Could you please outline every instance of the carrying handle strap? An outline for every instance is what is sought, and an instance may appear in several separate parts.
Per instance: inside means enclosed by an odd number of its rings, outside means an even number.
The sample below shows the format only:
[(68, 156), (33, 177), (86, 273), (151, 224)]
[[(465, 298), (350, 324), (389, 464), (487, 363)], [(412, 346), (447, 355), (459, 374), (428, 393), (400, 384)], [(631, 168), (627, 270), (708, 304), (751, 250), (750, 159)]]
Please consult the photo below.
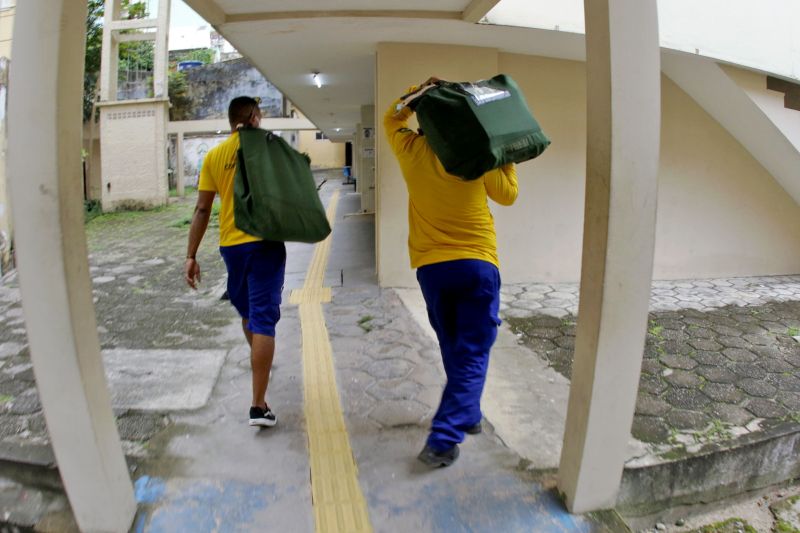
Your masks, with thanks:
[(419, 102), (419, 99), (428, 91), (433, 88), (438, 86), (441, 82), (431, 83), (421, 87), (405, 95), (397, 105), (397, 111), (400, 111), (404, 107), (409, 107), (413, 110)]

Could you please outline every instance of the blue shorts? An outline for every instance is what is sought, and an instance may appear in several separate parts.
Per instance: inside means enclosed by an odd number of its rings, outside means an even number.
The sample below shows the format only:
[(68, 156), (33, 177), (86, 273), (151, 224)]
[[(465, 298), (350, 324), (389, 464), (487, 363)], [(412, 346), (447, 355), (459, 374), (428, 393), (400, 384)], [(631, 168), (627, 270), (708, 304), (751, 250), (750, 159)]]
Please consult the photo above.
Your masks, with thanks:
[(226, 265), (228, 273), (227, 289), (231, 302), (242, 318), (248, 320), (248, 329), (254, 333), (274, 337), (276, 325), (280, 318), (280, 308), (285, 272), (286, 252), (284, 242), (256, 241), (232, 246), (220, 247), (220, 252)]

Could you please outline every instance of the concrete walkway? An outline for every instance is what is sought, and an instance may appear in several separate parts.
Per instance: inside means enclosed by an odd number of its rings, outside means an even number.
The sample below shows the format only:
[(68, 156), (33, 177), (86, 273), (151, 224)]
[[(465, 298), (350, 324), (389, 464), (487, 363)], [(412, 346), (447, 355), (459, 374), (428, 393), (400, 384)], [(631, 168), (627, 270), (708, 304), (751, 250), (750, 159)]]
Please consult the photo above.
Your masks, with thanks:
[[(565, 512), (551, 486), (558, 461), (566, 412), (578, 290), (576, 284), (504, 285), (502, 311), (505, 320), (493, 352), (483, 404), (487, 431), (464, 442), (461, 457), (453, 468), (429, 472), (416, 461), (444, 381), (439, 354), (418, 289), (380, 290), (374, 276), (374, 221), (357, 213), (360, 198), (333, 178), (320, 190), (325, 203), (338, 193), (334, 232), (320, 285), (332, 288), (332, 302), (322, 303), (323, 327), (312, 335), (300, 307), (289, 303), (290, 295), (305, 285), (318, 247), (293, 243), (288, 248), (287, 278), (269, 399), (280, 420), (276, 428), (258, 431), (246, 425), (250, 385), (248, 351), (234, 310), (220, 299), (226, 276), (216, 248), (216, 228), (213, 223), (198, 256), (205, 277), (198, 293), (187, 290), (180, 277), (193, 199), (181, 200), (157, 211), (106, 215), (87, 224), (99, 332), (117, 420), (141, 507), (134, 531), (314, 531), (321, 503), (312, 486), (317, 458), (308, 443), (320, 432), (308, 419), (304, 344), (328, 341), (356, 489), (375, 531), (624, 531), (625, 527), (607, 516), (574, 517)], [(710, 444), (734, 447), (738, 439), (752, 439), (779, 427), (787, 435), (797, 435), (800, 410), (799, 277), (655, 282), (639, 400), (629, 451), (629, 468), (673, 462), (677, 453), (693, 454)], [(55, 469), (28, 356), (19, 292), (12, 276), (0, 286), (0, 523), (52, 531), (75, 529)], [(674, 496), (640, 490), (628, 482), (622, 487), (649, 501)], [(321, 422), (339, 417), (335, 408)]]
[[(100, 334), (116, 412), (140, 506), (134, 531), (314, 531), (316, 498), (308, 476), (319, 457), (309, 457), (308, 414), (304, 410), (303, 332), (300, 308), (288, 303), (290, 293), (303, 286), (315, 246), (290, 244), (285, 299), (277, 335), (278, 346), (268, 398), (279, 419), (277, 428), (258, 430), (247, 426), (250, 384), (248, 352), (233, 309), (219, 298), (224, 286), (224, 269), (216, 250), (213, 227), (198, 255), (205, 279), (197, 294), (186, 289), (180, 279), (191, 204), (187, 199), (155, 212), (108, 215), (87, 224)], [(356, 214), (360, 199), (334, 179), (320, 191), (325, 202), (339, 189), (339, 207), (323, 286), (332, 287), (333, 301), (323, 307), (341, 408), (371, 528), (376, 531), (606, 531), (625, 530), (613, 517), (569, 516), (549, 484), (487, 425), (486, 431), (465, 441), (459, 461), (452, 468), (430, 471), (416, 461), (444, 381), (436, 344), (420, 327), (396, 291), (378, 289), (373, 272), (373, 219)], [(2, 426), (0, 437), (0, 522), (53, 531), (69, 531), (74, 525), (57, 480), (27, 354), (18, 293), (11, 278), (0, 289), (0, 395)]]

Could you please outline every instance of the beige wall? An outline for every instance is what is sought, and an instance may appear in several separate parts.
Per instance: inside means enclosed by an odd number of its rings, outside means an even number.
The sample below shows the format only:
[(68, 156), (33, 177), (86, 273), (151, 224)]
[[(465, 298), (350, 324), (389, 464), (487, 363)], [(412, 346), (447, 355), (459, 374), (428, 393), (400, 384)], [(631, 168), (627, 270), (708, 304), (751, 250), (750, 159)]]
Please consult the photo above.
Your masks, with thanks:
[(310, 156), (312, 168), (340, 168), (344, 166), (345, 162), (345, 143), (334, 143), (327, 139), (321, 140), (317, 140), (315, 131), (299, 131), (298, 150), (306, 153)]
[[(520, 195), (516, 205), (506, 208), (490, 204), (496, 221), (502, 275), (505, 282), (544, 281), (576, 281), (580, 276), (585, 170), (585, 68), (581, 62), (499, 53), (489, 49), (393, 43), (379, 45), (377, 58), (378, 172), (377, 252), (380, 283), (386, 286), (414, 286), (415, 279), (407, 261), (407, 197), (399, 168), (386, 141), (381, 122), (384, 110), (408, 86), (432, 75), (455, 80), (476, 80), (503, 72), (512, 75), (524, 91), (529, 105), (553, 143), (541, 158), (519, 165)], [(800, 273), (800, 209), (772, 177), (715, 121), (672, 82), (663, 77), (662, 147), (659, 180), (660, 190), (654, 276), (660, 279)], [(403, 70), (394, 68), (403, 62)]]
[(166, 142), (167, 100), (135, 100), (102, 105), (100, 111), (102, 190), (102, 209), (106, 211), (122, 208), (140, 208), (164, 205), (168, 198)]
[(15, 7), (4, 9), (0, 9), (0, 56), (10, 58), (11, 56), (11, 48), (13, 25), (15, 11)]
[(800, 272), (800, 208), (761, 165), (730, 135), (671, 81), (666, 80), (663, 85), (662, 139), (659, 204), (655, 261), (655, 278), (671, 278), (787, 274)]
[(392, 102), (411, 85), (422, 82), (431, 76), (447, 79), (470, 80), (492, 76), (498, 72), (498, 55), (496, 50), (472, 47), (450, 46), (437, 46), (422, 44), (379, 43), (377, 51), (376, 84), (376, 253), (379, 281), (382, 286), (413, 286), (417, 284), (410, 268), (407, 247), (408, 230), (407, 215), (407, 193), (398, 164), (387, 143), (383, 127), (383, 115)]

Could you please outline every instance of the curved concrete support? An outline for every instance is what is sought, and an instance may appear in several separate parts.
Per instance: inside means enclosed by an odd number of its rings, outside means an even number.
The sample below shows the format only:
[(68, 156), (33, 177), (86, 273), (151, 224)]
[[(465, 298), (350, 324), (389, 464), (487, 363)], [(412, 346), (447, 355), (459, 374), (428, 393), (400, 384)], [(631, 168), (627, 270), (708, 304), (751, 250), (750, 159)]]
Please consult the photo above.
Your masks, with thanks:
[(82, 531), (127, 531), (135, 514), (136, 505), (112, 410), (101, 357), (89, 274), (83, 216), (81, 160), (81, 111), (86, 9), (86, 0), (27, 0), (18, 3), (13, 43), (15, 63), (10, 75), (8, 165), (16, 235), (18, 271), (31, 356), (41, 401), (59, 470), (77, 522)]
[[(789, 131), (783, 131), (777, 121), (764, 109), (714, 61), (686, 54), (664, 52), (662, 56), (663, 72), (679, 86), (741, 143), (744, 148), (765, 168), (800, 206), (800, 152), (797, 145), (798, 139), (791, 139)], [(787, 114), (797, 112), (784, 110)]]
[(615, 506), (635, 407), (646, 328), (655, 236), (660, 117), (660, 83), (657, 8), (655, 0), (585, 0), (588, 104), (586, 198), (580, 300), (574, 361), (563, 449), (559, 469), (559, 488), (566, 496), (568, 509), (576, 514)]

